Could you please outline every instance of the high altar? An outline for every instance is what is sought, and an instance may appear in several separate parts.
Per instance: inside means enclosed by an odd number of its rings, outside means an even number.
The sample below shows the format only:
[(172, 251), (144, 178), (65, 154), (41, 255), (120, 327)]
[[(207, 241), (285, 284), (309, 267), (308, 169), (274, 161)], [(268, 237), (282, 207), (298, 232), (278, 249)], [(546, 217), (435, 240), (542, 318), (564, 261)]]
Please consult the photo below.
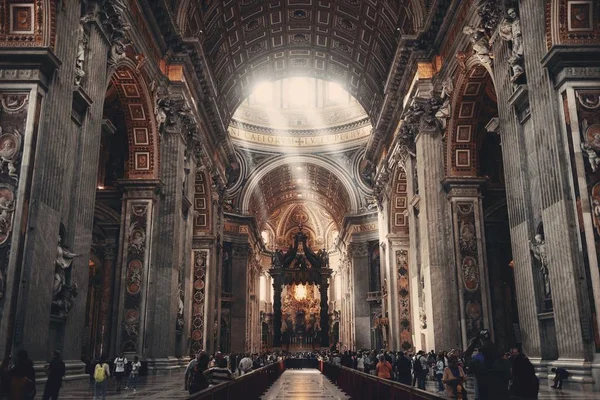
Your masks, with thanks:
[(329, 334), (328, 295), (329, 279), (333, 270), (328, 268), (328, 257), (324, 249), (315, 254), (308, 245), (306, 235), (300, 230), (295, 236), (293, 244), (285, 254), (279, 250), (273, 253), (272, 266), (269, 272), (273, 279), (274, 295), (274, 334), (273, 347), (279, 347), (283, 344), (288, 345), (319, 345), (323, 347), (329, 347)]

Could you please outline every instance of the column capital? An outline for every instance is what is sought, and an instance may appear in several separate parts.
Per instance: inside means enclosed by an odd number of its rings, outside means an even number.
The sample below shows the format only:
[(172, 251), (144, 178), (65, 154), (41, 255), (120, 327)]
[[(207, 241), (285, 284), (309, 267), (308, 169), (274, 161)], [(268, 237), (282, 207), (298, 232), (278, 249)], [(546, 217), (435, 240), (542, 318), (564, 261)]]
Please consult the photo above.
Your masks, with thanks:
[(442, 181), (442, 185), (450, 198), (461, 197), (481, 197), (481, 189), (488, 183), (488, 179), (483, 177), (462, 177), (458, 178), (448, 177)]
[(155, 200), (163, 185), (161, 181), (156, 179), (123, 179), (118, 181), (118, 185), (123, 191), (123, 196), (124, 200), (135, 199), (150, 199)]
[(368, 244), (366, 243), (351, 243), (348, 247), (348, 251), (349, 255), (351, 258), (360, 257), (366, 257), (368, 254)]

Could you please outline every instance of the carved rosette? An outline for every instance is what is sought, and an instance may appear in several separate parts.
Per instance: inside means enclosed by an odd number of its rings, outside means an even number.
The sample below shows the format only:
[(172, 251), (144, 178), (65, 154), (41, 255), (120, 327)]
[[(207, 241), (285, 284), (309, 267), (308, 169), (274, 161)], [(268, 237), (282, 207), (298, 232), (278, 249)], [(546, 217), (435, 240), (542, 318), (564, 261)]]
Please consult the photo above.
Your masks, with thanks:
[(467, 341), (476, 336), (483, 327), (484, 320), (483, 316), (482, 295), (480, 277), (480, 260), (478, 252), (477, 235), (476, 231), (475, 202), (461, 201), (457, 201), (454, 205), (454, 211), (456, 218), (455, 229), (458, 229), (457, 235), (459, 244), (458, 254), (459, 270), (462, 286), (462, 292), (465, 308), (463, 312), (466, 321)]
[(126, 273), (125, 288), (124, 309), (121, 338), (122, 350), (126, 352), (134, 352), (138, 351), (139, 332), (140, 320), (140, 309), (142, 300), (143, 286), (143, 278), (145, 273), (147, 239), (148, 238), (147, 229), (150, 201), (131, 201), (128, 206), (128, 229), (125, 246), (126, 252), (125, 258), (126, 262)]
[(0, 92), (0, 320), (3, 313), (3, 308), (6, 290), (6, 280), (11, 250), (11, 242), (14, 223), (14, 213), (17, 202), (17, 190), (21, 173), (21, 163), (23, 152), (22, 146), (26, 127), (27, 113), (29, 102), (29, 94), (16, 92), (4, 93)]
[(198, 352), (204, 349), (205, 308), (206, 265), (208, 256), (207, 250), (193, 250), (194, 261), (193, 274), (192, 311), (191, 344), (191, 354), (192, 358)]

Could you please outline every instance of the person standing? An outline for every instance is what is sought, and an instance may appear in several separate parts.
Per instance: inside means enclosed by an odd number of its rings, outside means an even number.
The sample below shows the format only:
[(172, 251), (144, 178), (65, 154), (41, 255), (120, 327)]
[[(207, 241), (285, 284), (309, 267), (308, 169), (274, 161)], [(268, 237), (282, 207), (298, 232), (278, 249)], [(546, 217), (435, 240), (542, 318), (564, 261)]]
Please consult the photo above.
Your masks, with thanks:
[(241, 360), (239, 364), (239, 367), (241, 375), (245, 374), (251, 371), (253, 366), (253, 362), (248, 353)]
[(387, 379), (391, 379), (392, 365), (386, 360), (384, 355), (382, 354), (380, 355), (379, 356), (379, 361), (377, 365), (376, 366), (376, 372), (378, 377), (380, 378)]
[(138, 356), (134, 356), (134, 360), (131, 364), (131, 371), (129, 376), (127, 385), (126, 385), (125, 389), (129, 389), (131, 386), (133, 389), (133, 393), (136, 393), (138, 377), (139, 377), (139, 371), (141, 367), (141, 363), (139, 360)]
[(413, 367), (413, 371), (415, 379), (417, 383), (417, 387), (422, 390), (425, 390), (425, 380), (427, 372), (426, 365), (426, 359), (422, 350), (417, 353), (417, 354), (414, 360)]
[(209, 384), (207, 379), (203, 373), (208, 369), (209, 358), (206, 353), (202, 352), (199, 357), (193, 368), (189, 383), (189, 394), (191, 395), (207, 388)]
[(27, 351), (21, 349), (17, 354), (16, 361), (11, 370), (11, 384), (10, 399), (21, 400), (29, 400), (34, 398), (36, 393), (35, 380), (35, 373), (32, 361), (29, 359)]
[(454, 355), (449, 358), (449, 365), (444, 370), (442, 381), (446, 386), (446, 393), (449, 398), (467, 400), (467, 393), (464, 387), (464, 383), (466, 379), (466, 376), (463, 370), (459, 365), (457, 356)]
[(117, 384), (116, 390), (118, 394), (121, 390), (122, 381), (124, 374), (125, 376), (125, 365), (127, 364), (127, 360), (124, 356), (124, 352), (121, 352), (114, 362), (115, 366), (115, 377)]
[(438, 392), (443, 392), (444, 390), (444, 385), (442, 381), (443, 376), (446, 365), (445, 360), (444, 353), (439, 353), (438, 358), (434, 368), (435, 370), (435, 376), (438, 383)]
[(184, 390), (188, 391), (191, 377), (193, 373), (196, 364), (201, 357), (203, 353), (204, 352), (199, 352), (196, 354), (196, 358), (192, 359), (189, 363), (185, 370), (184, 375)]
[(65, 363), (62, 361), (60, 352), (58, 350), (54, 350), (52, 355), (52, 359), (46, 368), (48, 376), (43, 395), (42, 400), (57, 400), (62, 383), (63, 378), (66, 372)]
[(94, 379), (95, 383), (94, 390), (94, 400), (100, 400), (100, 395), (102, 400), (106, 400), (106, 392), (108, 383), (108, 379), (110, 376), (110, 370), (109, 366), (105, 361), (102, 356), (99, 361), (94, 370)]

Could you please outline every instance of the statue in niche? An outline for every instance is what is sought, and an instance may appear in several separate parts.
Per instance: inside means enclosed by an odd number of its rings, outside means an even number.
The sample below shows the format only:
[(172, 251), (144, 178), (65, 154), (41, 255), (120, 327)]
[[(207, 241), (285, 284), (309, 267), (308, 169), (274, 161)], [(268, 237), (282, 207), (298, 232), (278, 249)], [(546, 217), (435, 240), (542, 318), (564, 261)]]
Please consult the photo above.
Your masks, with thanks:
[(469, 36), (470, 41), (471, 41), (474, 54), (478, 58), (481, 63), (491, 66), (492, 61), (492, 57), (491, 50), (489, 44), (489, 40), (486, 34), (484, 29), (480, 28), (476, 28), (466, 25), (463, 30), (463, 33)]
[(178, 287), (178, 307), (176, 323), (176, 330), (181, 331), (183, 331), (184, 325), (184, 293), (183, 286), (181, 282), (179, 282)]
[(507, 11), (508, 16), (501, 24), (499, 30), (499, 34), (502, 39), (510, 43), (511, 47), (511, 55), (508, 60), (512, 72), (512, 76), (511, 80), (514, 82), (525, 72), (524, 67), (524, 56), (522, 34), (520, 20), (515, 8), (512, 8)]
[(78, 47), (75, 68), (75, 85), (79, 87), (82, 85), (82, 82), (85, 75), (85, 67), (84, 69), (87, 48), (88, 38), (86, 33), (82, 26), (80, 28), (80, 38), (78, 41)]
[(588, 159), (592, 172), (596, 172), (597, 169), (600, 164), (600, 158), (590, 144), (582, 142), (581, 144), (581, 148), (584, 154)]
[(549, 277), (548, 263), (545, 245), (545, 240), (541, 234), (536, 234), (533, 242), (530, 240), (529, 242), (530, 248), (533, 253), (535, 257), (541, 264), (540, 271), (542, 274), (544, 290), (544, 295), (546, 299), (551, 298), (551, 291)]
[(57, 253), (57, 257), (55, 261), (55, 270), (52, 303), (52, 309), (53, 313), (63, 317), (66, 317), (73, 305), (74, 299), (77, 295), (77, 284), (68, 282), (67, 283), (66, 272), (71, 266), (74, 258), (82, 256), (79, 254), (71, 253), (61, 245), (62, 239), (60, 235), (58, 236)]

